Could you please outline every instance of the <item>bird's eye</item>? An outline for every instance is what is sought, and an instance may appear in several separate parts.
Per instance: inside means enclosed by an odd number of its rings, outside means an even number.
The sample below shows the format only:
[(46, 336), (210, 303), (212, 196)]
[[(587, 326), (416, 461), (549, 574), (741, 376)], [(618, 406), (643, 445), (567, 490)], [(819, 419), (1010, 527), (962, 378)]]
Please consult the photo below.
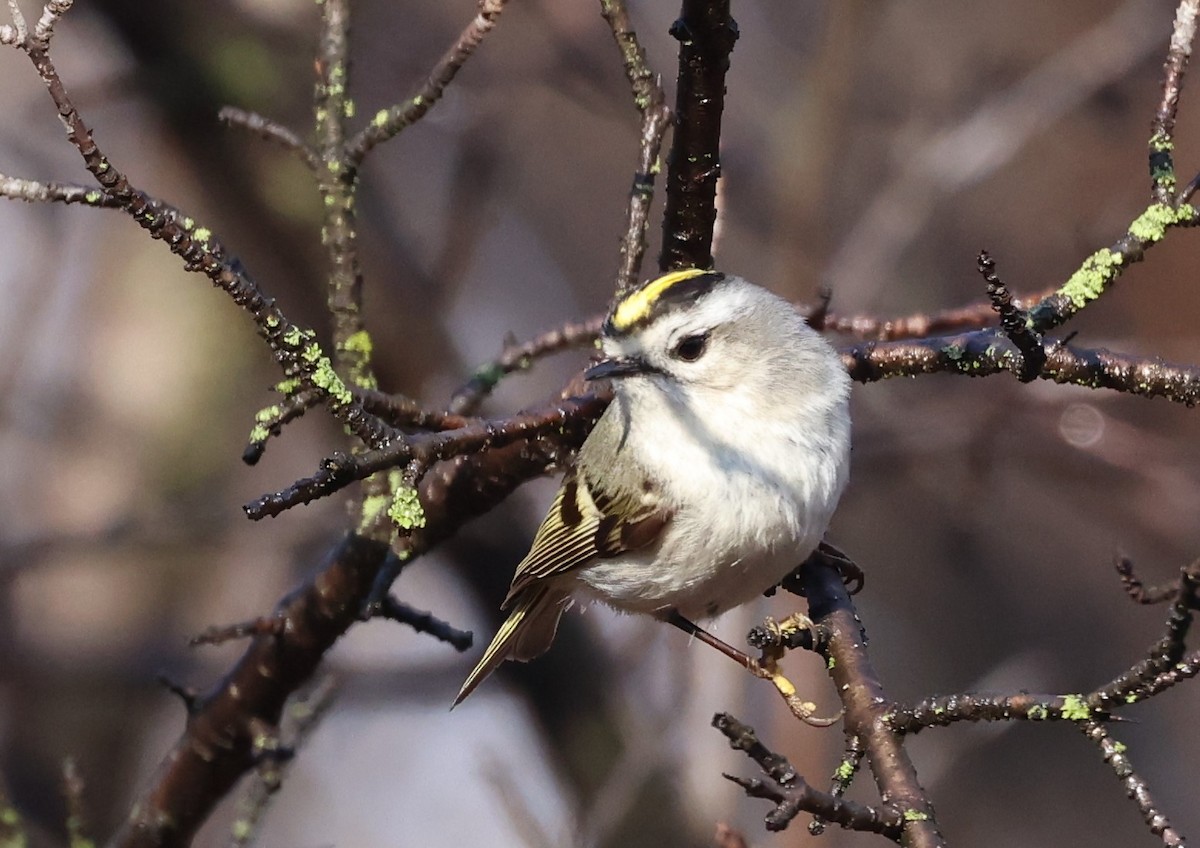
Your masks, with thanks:
[(688, 362), (695, 362), (705, 353), (709, 337), (709, 333), (701, 333), (687, 336), (680, 340), (672, 350), (672, 355), (676, 358)]

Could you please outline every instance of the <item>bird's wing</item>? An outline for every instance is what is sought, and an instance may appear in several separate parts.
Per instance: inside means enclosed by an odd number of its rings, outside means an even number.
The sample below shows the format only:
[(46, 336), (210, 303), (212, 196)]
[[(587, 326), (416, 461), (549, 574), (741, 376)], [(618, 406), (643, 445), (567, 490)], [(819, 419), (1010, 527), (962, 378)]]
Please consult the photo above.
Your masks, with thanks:
[(601, 491), (573, 468), (566, 476), (545, 519), (536, 534), (529, 553), (517, 567), (513, 582), (503, 608), (507, 608), (520, 593), (538, 581), (565, 573), (580, 567), (597, 558), (607, 558), (644, 547), (654, 542), (671, 518), (671, 511), (652, 490), (633, 497), (616, 498)]
[(569, 596), (560, 590), (543, 585), (534, 587), (517, 598), (514, 607), (474, 669), (463, 684), (451, 707), (457, 706), (477, 688), (479, 684), (506, 660), (526, 661), (546, 652), (553, 640), (560, 617), (570, 603)]

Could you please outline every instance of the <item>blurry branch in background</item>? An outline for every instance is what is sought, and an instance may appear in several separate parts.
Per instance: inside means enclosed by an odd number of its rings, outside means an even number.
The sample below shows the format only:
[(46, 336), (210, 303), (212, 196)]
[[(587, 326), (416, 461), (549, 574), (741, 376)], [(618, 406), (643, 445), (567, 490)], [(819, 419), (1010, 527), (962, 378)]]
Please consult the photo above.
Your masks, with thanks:
[(87, 835), (88, 823), (84, 805), (85, 783), (74, 760), (69, 757), (63, 761), (62, 790), (67, 812), (66, 823), (69, 848), (93, 848), (95, 842)]
[[(374, 372), (357, 244), (356, 202), (360, 167), (370, 151), (424, 117), (496, 24), (504, 0), (481, 0), (476, 14), (409, 99), (379, 110), (357, 133), (349, 129), (357, 111), (348, 86), (348, 0), (323, 0), (313, 105), (313, 142), (265, 117), (228, 107), (220, 117), (296, 154), (312, 170), (322, 202), (332, 354), (325, 353), (314, 330), (292, 323), (209, 229), (181, 211), (141, 192), (104, 154), (68, 94), (49, 55), (50, 36), (71, 0), (52, 0), (31, 31), (13, 1), (0, 40), (28, 55), (97, 186), (90, 188), (0, 176), (0, 195), (25, 201), (79, 203), (122, 211), (245, 309), (282, 370), (277, 403), (260, 410), (243, 459), (252, 464), (289, 422), (322, 404), (353, 437), (348, 449), (329, 453), (312, 475), (246, 506), (250, 518), (263, 518), (363, 481), (350, 525), (316, 573), (261, 619), (205, 631), (198, 642), (248, 638), (248, 649), (222, 682), (203, 696), (175, 685), (188, 710), (186, 728), (111, 844), (118, 846), (186, 846), (220, 799), (254, 767), (263, 771), (239, 820), (238, 839), (250, 840), (293, 741), (281, 723), (290, 698), (311, 676), (329, 647), (355, 623), (373, 616), (401, 621), (463, 649), (470, 636), (388, 594), (405, 565), (502, 500), (523, 482), (563, 466), (610, 400), (605, 393), (585, 394), (577, 378), (537, 408), (495, 419), (470, 417), (500, 380), (549, 354), (594, 341), (600, 319), (572, 322), (525, 343), (508, 344), (441, 407), (380, 391)], [(763, 769), (770, 781), (738, 780), (748, 794), (775, 802), (767, 826), (781, 830), (801, 811), (848, 828), (873, 832), (915, 847), (944, 844), (931, 807), (904, 746), (907, 733), (956, 721), (1062, 719), (1080, 726), (1134, 793), (1147, 825), (1172, 846), (1179, 841), (1103, 723), (1123, 705), (1150, 697), (1196, 674), (1200, 659), (1184, 647), (1196, 599), (1196, 570), (1187, 570), (1175, 590), (1141, 595), (1174, 601), (1167, 633), (1140, 664), (1090, 695), (967, 695), (906, 706), (889, 701), (867, 655), (862, 630), (836, 562), (816, 555), (783, 586), (807, 598), (812, 629), (774, 630), (763, 654), (772, 663), (790, 647), (822, 654), (843, 705), (847, 753), (827, 793), (811, 787), (748, 726), (723, 713), (718, 728)], [(1007, 371), (1022, 380), (1050, 379), (1193, 404), (1200, 393), (1200, 368), (1073, 346), (1049, 335), (1109, 290), (1122, 273), (1172, 230), (1200, 223), (1191, 201), (1195, 180), (1178, 189), (1173, 158), (1175, 115), (1200, 0), (1180, 3), (1150, 148), (1152, 201), (1112, 246), (1094, 252), (1064, 284), (1037, 297), (1014, 299), (985, 252), (978, 258), (990, 299), (977, 306), (887, 320), (830, 313), (826, 302), (810, 312), (816, 325), (859, 338), (843, 354), (847, 369), (860, 382), (929, 373), (992, 374)], [(737, 33), (728, 0), (685, 0), (671, 32), (680, 43), (674, 115), (634, 33), (624, 0), (600, 0), (640, 117), (639, 143), (615, 282), (618, 294), (636, 283), (644, 257), (650, 206), (665, 130), (673, 122), (659, 268), (710, 267), (725, 78)], [(865, 763), (886, 802), (871, 806), (847, 802), (842, 796)], [(0, 817), (0, 827), (19, 828), (19, 820)]]
[(28, 837), (23, 819), (19, 811), (12, 805), (4, 791), (4, 787), (0, 785), (0, 845), (21, 848), (28, 844)]
[(981, 182), (1011, 160), (1015, 153), (1104, 88), (1162, 48), (1161, 32), (1146, 22), (1157, 19), (1164, 7), (1156, 0), (1125, 0), (1110, 14), (1057, 51), (1013, 85), (984, 100), (961, 122), (906, 143), (891, 158), (900, 165), (896, 174), (872, 191), (871, 202), (845, 234), (826, 271), (827, 284), (836, 291), (861, 290), (870, 282), (888, 280), (897, 261), (945, 198)]
[(259, 765), (238, 802), (236, 815), (232, 830), (231, 848), (243, 848), (254, 843), (258, 834), (262, 817), (281, 786), (288, 765), (307, 739), (327, 714), (336, 696), (336, 683), (331, 676), (325, 676), (309, 687), (299, 692), (290, 700), (281, 717), (278, 736), (267, 733), (261, 746)]

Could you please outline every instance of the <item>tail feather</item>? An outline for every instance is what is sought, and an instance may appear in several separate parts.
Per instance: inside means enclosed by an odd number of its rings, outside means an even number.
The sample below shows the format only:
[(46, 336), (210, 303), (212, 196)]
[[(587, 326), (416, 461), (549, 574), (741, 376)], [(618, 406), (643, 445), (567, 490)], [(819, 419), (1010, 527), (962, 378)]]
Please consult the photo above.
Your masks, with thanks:
[(569, 605), (569, 597), (566, 593), (543, 585), (531, 587), (514, 599), (512, 611), (499, 630), (477, 665), (467, 678), (452, 705), (451, 710), (470, 695), (481, 682), (507, 660), (526, 661), (541, 655), (549, 648), (554, 638), (561, 615)]

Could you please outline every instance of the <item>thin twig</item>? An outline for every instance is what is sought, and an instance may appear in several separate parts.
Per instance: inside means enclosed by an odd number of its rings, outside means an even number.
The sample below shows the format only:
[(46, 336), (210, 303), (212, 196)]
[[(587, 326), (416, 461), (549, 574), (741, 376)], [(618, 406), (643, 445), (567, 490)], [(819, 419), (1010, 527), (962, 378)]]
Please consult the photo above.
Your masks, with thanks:
[[(885, 341), (926, 337), (964, 330), (985, 328), (992, 325), (995, 314), (991, 302), (981, 302), (976, 304), (929, 313), (917, 313), (905, 316), (883, 318), (869, 315), (841, 315), (832, 310), (826, 313), (821, 324), (821, 329), (866, 340)], [(1054, 291), (1051, 289), (1041, 293), (1013, 299), (1014, 307), (1026, 309)], [(815, 309), (815, 307), (800, 307), (804, 309)]]
[(446, 407), (450, 413), (467, 415), (474, 412), (500, 381), (507, 375), (530, 368), (538, 359), (572, 348), (591, 344), (599, 335), (605, 316), (597, 315), (579, 322), (571, 322), (541, 334), (527, 342), (506, 344), (498, 357), (478, 368), (465, 384), (455, 391)]
[(1099, 747), (1105, 760), (1125, 787), (1127, 796), (1134, 802), (1151, 832), (1162, 840), (1163, 844), (1169, 848), (1181, 848), (1184, 844), (1183, 838), (1171, 825), (1165, 814), (1157, 806), (1144, 779), (1134, 771), (1126, 752), (1126, 746), (1113, 739), (1104, 725), (1094, 721), (1086, 721), (1079, 727), (1085, 736)]
[(1196, 34), (1197, 18), (1200, 13), (1200, 0), (1183, 0), (1178, 5), (1164, 70), (1161, 99), (1154, 116), (1149, 147), (1149, 161), (1153, 198), (1157, 204), (1173, 206), (1177, 203), (1174, 194), (1177, 184), (1176, 172), (1173, 160), (1174, 134), (1179, 98)]
[(1014, 304), (1012, 296), (1007, 287), (994, 271), (995, 262), (985, 250), (978, 254), (978, 269), (987, 284), (987, 293), (994, 310), (998, 313), (1003, 331), (1021, 353), (1022, 361), (1018, 376), (1022, 382), (1030, 382), (1038, 376), (1045, 362), (1046, 354), (1040, 334), (1032, 328), (1028, 314)]
[(60, 202), (66, 204), (84, 204), (98, 208), (119, 209), (121, 204), (118, 198), (98, 188), (58, 182), (41, 182), (33, 180), (11, 177), (0, 173), (0, 197), (31, 202)]
[(263, 115), (231, 106), (223, 106), (218, 113), (218, 119), (232, 127), (242, 129), (263, 139), (277, 144), (289, 151), (296, 153), (308, 168), (315, 172), (320, 168), (320, 158), (317, 151), (292, 130)]
[(280, 788), (289, 764), (329, 711), (335, 698), (336, 682), (331, 675), (326, 675), (313, 686), (298, 692), (289, 702), (282, 715), (277, 740), (274, 745), (265, 747), (258, 768), (238, 803), (232, 830), (231, 848), (245, 848), (255, 842), (261, 825), (262, 818)]
[(387, 595), (374, 611), (374, 616), (407, 625), (417, 632), (427, 634), (454, 647), (460, 653), (472, 648), (474, 640), (473, 632), (456, 628), (445, 621), (425, 611), (418, 610), (400, 601), (391, 595)]
[(302, 389), (284, 397), (279, 403), (260, 410), (255, 416), (255, 423), (242, 454), (242, 461), (248, 465), (255, 465), (265, 453), (268, 440), (279, 435), (285, 425), (301, 417), (306, 411), (324, 400), (324, 396), (319, 392), (312, 389)]
[(886, 717), (887, 725), (899, 734), (914, 734), (928, 728), (949, 726), (960, 722), (1023, 721), (1059, 721), (1106, 720), (1112, 717), (1106, 712), (1093, 709), (1088, 704), (1088, 696), (1081, 694), (1059, 695), (1022, 692), (1009, 694), (963, 693), (926, 698), (913, 705), (893, 705)]
[(391, 445), (354, 455), (338, 453), (324, 459), (315, 475), (297, 481), (286, 489), (262, 496), (244, 507), (246, 514), (253, 520), (276, 516), (288, 508), (327, 496), (377, 472), (407, 465), (406, 476), (410, 484), (415, 485), (434, 463), (456, 456), (468, 455), (530, 439), (546, 433), (590, 427), (610, 401), (607, 392), (563, 400), (545, 407), (494, 421), (488, 420), (444, 432), (417, 434)]
[(744, 789), (749, 796), (772, 800), (776, 806), (765, 816), (767, 830), (782, 831), (800, 812), (810, 812), (850, 830), (878, 833), (898, 841), (906, 820), (899, 810), (893, 807), (875, 807), (852, 802), (809, 786), (786, 758), (769, 750), (757, 737), (753, 729), (727, 713), (717, 713), (712, 723), (729, 741), (732, 748), (742, 751), (759, 766), (771, 782), (767, 783), (760, 780), (739, 778), (728, 774), (723, 775)]
[[(850, 787), (855, 776), (859, 772), (865, 752), (861, 740), (858, 736), (851, 734), (847, 736), (846, 747), (843, 757), (832, 777), (831, 782), (830, 795), (839, 798), (843, 797)], [(820, 816), (814, 816), (813, 821), (809, 823), (808, 831), (815, 836), (820, 835), (824, 832), (826, 823)]]
[(442, 96), (446, 88), (482, 41), (495, 25), (508, 0), (480, 0), (479, 11), (431, 71), (424, 83), (412, 97), (402, 103), (377, 112), (365, 128), (347, 142), (346, 159), (352, 169), (356, 169), (366, 155), (377, 145), (392, 138), (408, 126), (421, 119)]
[(641, 126), (638, 162), (630, 192), (625, 228), (620, 247), (621, 261), (616, 280), (617, 296), (636, 286), (647, 245), (649, 215), (656, 177), (661, 169), (660, 154), (666, 129), (671, 121), (671, 116), (659, 78), (650, 68), (645, 52), (632, 26), (625, 0), (601, 0), (601, 10), (621, 53), (623, 66), (632, 91), (634, 103), (641, 115)]
[(1131, 559), (1123, 555), (1119, 555), (1116, 559), (1114, 565), (1125, 591), (1134, 602), (1143, 605), (1153, 605), (1173, 600), (1178, 596), (1179, 588), (1178, 580), (1167, 584), (1147, 587), (1138, 576)]

